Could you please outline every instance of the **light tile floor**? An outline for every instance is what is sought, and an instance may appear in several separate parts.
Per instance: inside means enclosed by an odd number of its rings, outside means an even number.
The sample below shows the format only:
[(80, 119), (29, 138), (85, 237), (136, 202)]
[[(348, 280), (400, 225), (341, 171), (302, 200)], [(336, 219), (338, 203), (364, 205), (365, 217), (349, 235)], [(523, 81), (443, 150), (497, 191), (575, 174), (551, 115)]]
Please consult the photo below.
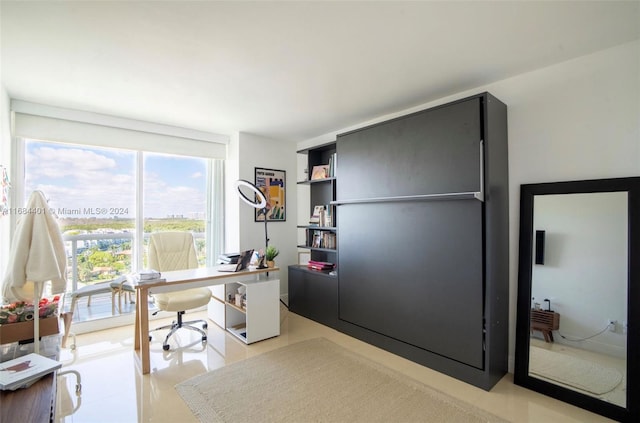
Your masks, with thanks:
[[(58, 392), (57, 422), (71, 423), (96, 422), (197, 422), (195, 418), (174, 388), (177, 383), (211, 370), (290, 344), (314, 337), (325, 337), (351, 350), (405, 374), (410, 377), (513, 422), (604, 422), (608, 420), (599, 416), (515, 385), (509, 373), (489, 392), (482, 390), (397, 356), (292, 313), (282, 307), (280, 336), (247, 346), (212, 323), (209, 324), (209, 342), (204, 346), (193, 331), (180, 331), (179, 341), (181, 348), (166, 352), (162, 350), (162, 336), (156, 336), (151, 345), (151, 373), (143, 376), (139, 372), (133, 350), (133, 325), (85, 334), (77, 335), (77, 347), (74, 351), (63, 349), (61, 359), (66, 363), (63, 368), (78, 370), (82, 376), (82, 392), (78, 398), (74, 393), (75, 378), (68, 376), (62, 376)], [(206, 317), (206, 312), (198, 312), (188, 317)], [(151, 322), (152, 327), (160, 326), (164, 321)]]

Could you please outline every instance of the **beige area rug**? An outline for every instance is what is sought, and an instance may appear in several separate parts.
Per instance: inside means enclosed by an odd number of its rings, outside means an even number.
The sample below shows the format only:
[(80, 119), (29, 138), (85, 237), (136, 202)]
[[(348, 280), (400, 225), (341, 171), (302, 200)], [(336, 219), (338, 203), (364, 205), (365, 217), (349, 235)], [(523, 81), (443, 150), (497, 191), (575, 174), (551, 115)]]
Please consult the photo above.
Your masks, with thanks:
[(618, 370), (611, 368), (604, 367), (596, 363), (536, 347), (530, 347), (529, 371), (533, 374), (574, 387), (593, 394), (600, 395), (611, 391), (617, 387), (622, 380), (622, 375)]
[(316, 338), (277, 349), (193, 378), (177, 385), (176, 389), (195, 415), (203, 422), (453, 422), (506, 422), (504, 420), (410, 379), (396, 371), (386, 368), (323, 338)]

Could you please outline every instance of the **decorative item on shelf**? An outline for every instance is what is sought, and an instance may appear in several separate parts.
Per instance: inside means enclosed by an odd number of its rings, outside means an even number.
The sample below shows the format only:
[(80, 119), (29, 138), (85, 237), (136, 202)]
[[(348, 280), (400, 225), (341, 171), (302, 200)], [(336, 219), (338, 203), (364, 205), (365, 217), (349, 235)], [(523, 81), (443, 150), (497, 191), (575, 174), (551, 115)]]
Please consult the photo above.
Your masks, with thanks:
[(268, 267), (271, 268), (275, 267), (275, 263), (274, 260), (279, 254), (279, 250), (277, 249), (273, 246), (268, 246), (266, 249), (265, 253), (265, 257), (266, 261)]
[(329, 175), (329, 165), (317, 165), (313, 167), (311, 176), (311, 180), (318, 180), (325, 179), (330, 176)]
[(312, 236), (311, 247), (314, 248), (322, 248), (322, 233), (319, 231), (314, 231)]
[(311, 256), (310, 252), (306, 251), (300, 251), (302, 252), (298, 252), (298, 264), (300, 265), (304, 265), (308, 264), (311, 258)]

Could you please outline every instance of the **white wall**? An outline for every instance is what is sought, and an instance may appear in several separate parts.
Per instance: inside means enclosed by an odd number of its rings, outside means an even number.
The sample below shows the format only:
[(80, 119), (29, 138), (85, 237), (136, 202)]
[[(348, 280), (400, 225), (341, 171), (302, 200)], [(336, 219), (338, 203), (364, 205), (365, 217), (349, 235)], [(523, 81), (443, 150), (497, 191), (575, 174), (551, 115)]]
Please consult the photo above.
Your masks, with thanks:
[[(273, 245), (280, 251), (280, 255), (276, 258), (276, 264), (280, 269), (281, 293), (285, 294), (288, 290), (288, 275), (287, 266), (297, 262), (296, 233), (297, 217), (296, 160), (295, 145), (287, 142), (270, 139), (247, 133), (240, 133), (233, 137), (231, 144), (238, 146), (237, 175), (232, 181), (227, 177), (226, 203), (229, 204), (228, 209), (227, 220), (231, 222), (234, 216), (238, 216), (239, 220), (237, 224), (231, 223), (232, 227), (236, 224), (238, 236), (236, 245), (232, 235), (228, 240), (227, 249), (237, 251), (251, 248), (258, 249), (264, 248), (264, 222), (254, 222), (254, 209), (240, 202), (233, 183), (239, 178), (255, 182), (255, 167), (282, 170), (286, 171), (286, 222), (268, 222), (269, 245)], [(228, 163), (227, 175), (229, 175), (236, 163)], [(231, 214), (232, 207), (236, 209), (235, 214)]]
[(640, 41), (635, 41), (546, 68), (524, 74), (375, 119), (348, 128), (344, 128), (298, 143), (298, 150), (335, 139), (336, 134), (401, 115), (431, 107), (488, 90), (508, 105), (510, 212), (510, 299), (509, 345), (510, 367), (512, 372), (515, 346), (519, 208), (519, 188), (521, 184), (530, 183), (640, 175)]
[[(555, 341), (561, 343), (622, 358), (626, 357), (626, 336), (623, 332), (623, 322), (627, 322), (628, 218), (628, 199), (626, 192), (551, 195), (535, 196), (534, 201), (534, 230), (545, 230), (545, 263), (532, 267), (532, 296), (545, 310), (548, 306), (543, 299), (549, 299), (553, 310), (560, 314), (559, 333), (566, 337), (555, 336)], [(607, 330), (609, 319), (616, 321), (615, 332)]]

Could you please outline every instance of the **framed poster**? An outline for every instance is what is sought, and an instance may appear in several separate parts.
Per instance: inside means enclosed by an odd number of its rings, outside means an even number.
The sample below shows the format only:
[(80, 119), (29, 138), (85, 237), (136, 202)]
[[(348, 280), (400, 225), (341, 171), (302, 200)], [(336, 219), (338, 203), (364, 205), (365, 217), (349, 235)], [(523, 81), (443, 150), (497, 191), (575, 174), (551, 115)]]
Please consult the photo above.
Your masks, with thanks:
[[(266, 214), (267, 221), (286, 221), (286, 171), (282, 170), (259, 168), (255, 168), (255, 184), (263, 193), (267, 199)], [(265, 218), (264, 211), (256, 208), (255, 215), (255, 222), (263, 222)]]

